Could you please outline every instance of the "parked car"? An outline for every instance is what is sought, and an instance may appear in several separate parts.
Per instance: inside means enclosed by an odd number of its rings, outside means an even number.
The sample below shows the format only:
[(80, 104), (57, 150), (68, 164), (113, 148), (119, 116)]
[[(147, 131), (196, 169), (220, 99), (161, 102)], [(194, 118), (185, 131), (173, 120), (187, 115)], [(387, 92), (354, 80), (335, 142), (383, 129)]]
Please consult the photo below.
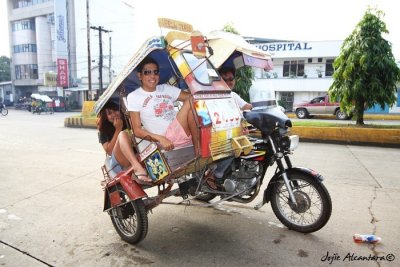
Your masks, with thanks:
[(315, 97), (315, 98), (308, 102), (297, 104), (294, 105), (293, 110), (296, 114), (296, 116), (300, 119), (310, 118), (314, 115), (335, 115), (337, 119), (344, 120), (351, 118), (351, 114), (347, 114), (340, 109), (340, 102), (329, 102), (329, 95), (324, 96)]

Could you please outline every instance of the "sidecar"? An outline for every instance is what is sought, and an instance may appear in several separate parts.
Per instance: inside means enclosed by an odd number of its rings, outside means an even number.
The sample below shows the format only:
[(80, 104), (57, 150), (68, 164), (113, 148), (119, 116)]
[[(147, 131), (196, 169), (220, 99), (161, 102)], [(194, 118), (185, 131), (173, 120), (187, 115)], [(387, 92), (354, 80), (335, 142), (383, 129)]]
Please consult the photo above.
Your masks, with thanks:
[[(170, 20), (167, 25), (176, 29), (168, 32), (165, 36), (157, 36), (149, 38), (131, 59), (125, 67), (113, 81), (95, 104), (95, 112), (98, 114), (109, 100), (119, 101), (129, 129), (131, 124), (126, 100), (128, 94), (141, 86), (136, 69), (143, 59), (149, 56), (158, 62), (160, 69), (160, 84), (165, 83), (190, 92), (192, 110), (195, 116), (200, 138), (197, 152), (190, 146), (166, 152), (159, 144), (136, 138), (132, 131), (132, 142), (141, 162), (146, 168), (153, 183), (143, 184), (132, 176), (131, 171), (114, 172), (109, 166), (107, 158), (102, 168), (104, 176), (104, 211), (108, 212), (115, 227), (121, 238), (130, 243), (137, 243), (144, 239), (148, 230), (147, 212), (161, 203), (168, 196), (195, 197), (203, 192), (204, 182), (204, 175), (209, 165), (215, 161), (228, 157), (235, 157), (250, 153), (253, 147), (244, 130), (241, 111), (231, 96), (231, 91), (218, 73), (217, 68), (224, 65), (231, 65), (237, 68), (247, 65), (268, 69), (272, 68), (270, 55), (250, 45), (239, 36), (227, 33), (215, 32), (205, 37), (198, 32), (192, 31), (190, 27), (176, 27), (177, 22)], [(157, 193), (151, 197), (149, 192), (154, 192), (153, 188), (157, 187)]]

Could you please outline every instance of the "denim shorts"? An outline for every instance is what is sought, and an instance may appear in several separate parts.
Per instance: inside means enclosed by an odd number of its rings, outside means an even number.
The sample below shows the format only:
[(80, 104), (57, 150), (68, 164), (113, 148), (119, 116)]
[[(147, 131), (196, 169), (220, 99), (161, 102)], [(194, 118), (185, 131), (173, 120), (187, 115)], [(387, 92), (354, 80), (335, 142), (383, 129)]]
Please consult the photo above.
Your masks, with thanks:
[(111, 170), (117, 173), (121, 172), (123, 169), (122, 167), (118, 162), (115, 157), (114, 152), (113, 152), (111, 156), (110, 165)]

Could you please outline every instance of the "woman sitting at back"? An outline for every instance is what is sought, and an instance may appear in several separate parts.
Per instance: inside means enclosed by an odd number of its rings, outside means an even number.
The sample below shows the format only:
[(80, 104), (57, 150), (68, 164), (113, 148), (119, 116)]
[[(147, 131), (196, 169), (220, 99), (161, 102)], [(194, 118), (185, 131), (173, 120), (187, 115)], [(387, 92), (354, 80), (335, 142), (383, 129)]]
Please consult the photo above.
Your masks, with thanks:
[(99, 114), (98, 121), (97, 119), (99, 141), (102, 145), (107, 155), (111, 156), (111, 160), (110, 165), (111, 169), (118, 173), (123, 170), (128, 170), (128, 168), (133, 169), (133, 174), (137, 177), (133, 177), (145, 182), (150, 182), (152, 181), (148, 176), (146, 171), (137, 159), (132, 147), (131, 139), (127, 131), (124, 131), (126, 127), (120, 113), (118, 105), (112, 102), (107, 102)]

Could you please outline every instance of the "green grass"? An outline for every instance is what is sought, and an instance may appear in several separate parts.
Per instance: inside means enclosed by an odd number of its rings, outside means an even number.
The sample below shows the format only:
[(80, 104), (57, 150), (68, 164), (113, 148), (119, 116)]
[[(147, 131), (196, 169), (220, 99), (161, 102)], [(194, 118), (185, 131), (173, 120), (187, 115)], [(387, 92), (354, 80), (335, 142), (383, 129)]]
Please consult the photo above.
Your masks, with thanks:
[(292, 121), (293, 126), (303, 126), (308, 127), (306, 126), (313, 127), (340, 127), (363, 128), (367, 128), (388, 129), (400, 129), (400, 124), (398, 125), (384, 125), (370, 124), (366, 124), (362, 126), (354, 125), (356, 124), (338, 123), (331, 122), (311, 121), (296, 121), (294, 122)]

